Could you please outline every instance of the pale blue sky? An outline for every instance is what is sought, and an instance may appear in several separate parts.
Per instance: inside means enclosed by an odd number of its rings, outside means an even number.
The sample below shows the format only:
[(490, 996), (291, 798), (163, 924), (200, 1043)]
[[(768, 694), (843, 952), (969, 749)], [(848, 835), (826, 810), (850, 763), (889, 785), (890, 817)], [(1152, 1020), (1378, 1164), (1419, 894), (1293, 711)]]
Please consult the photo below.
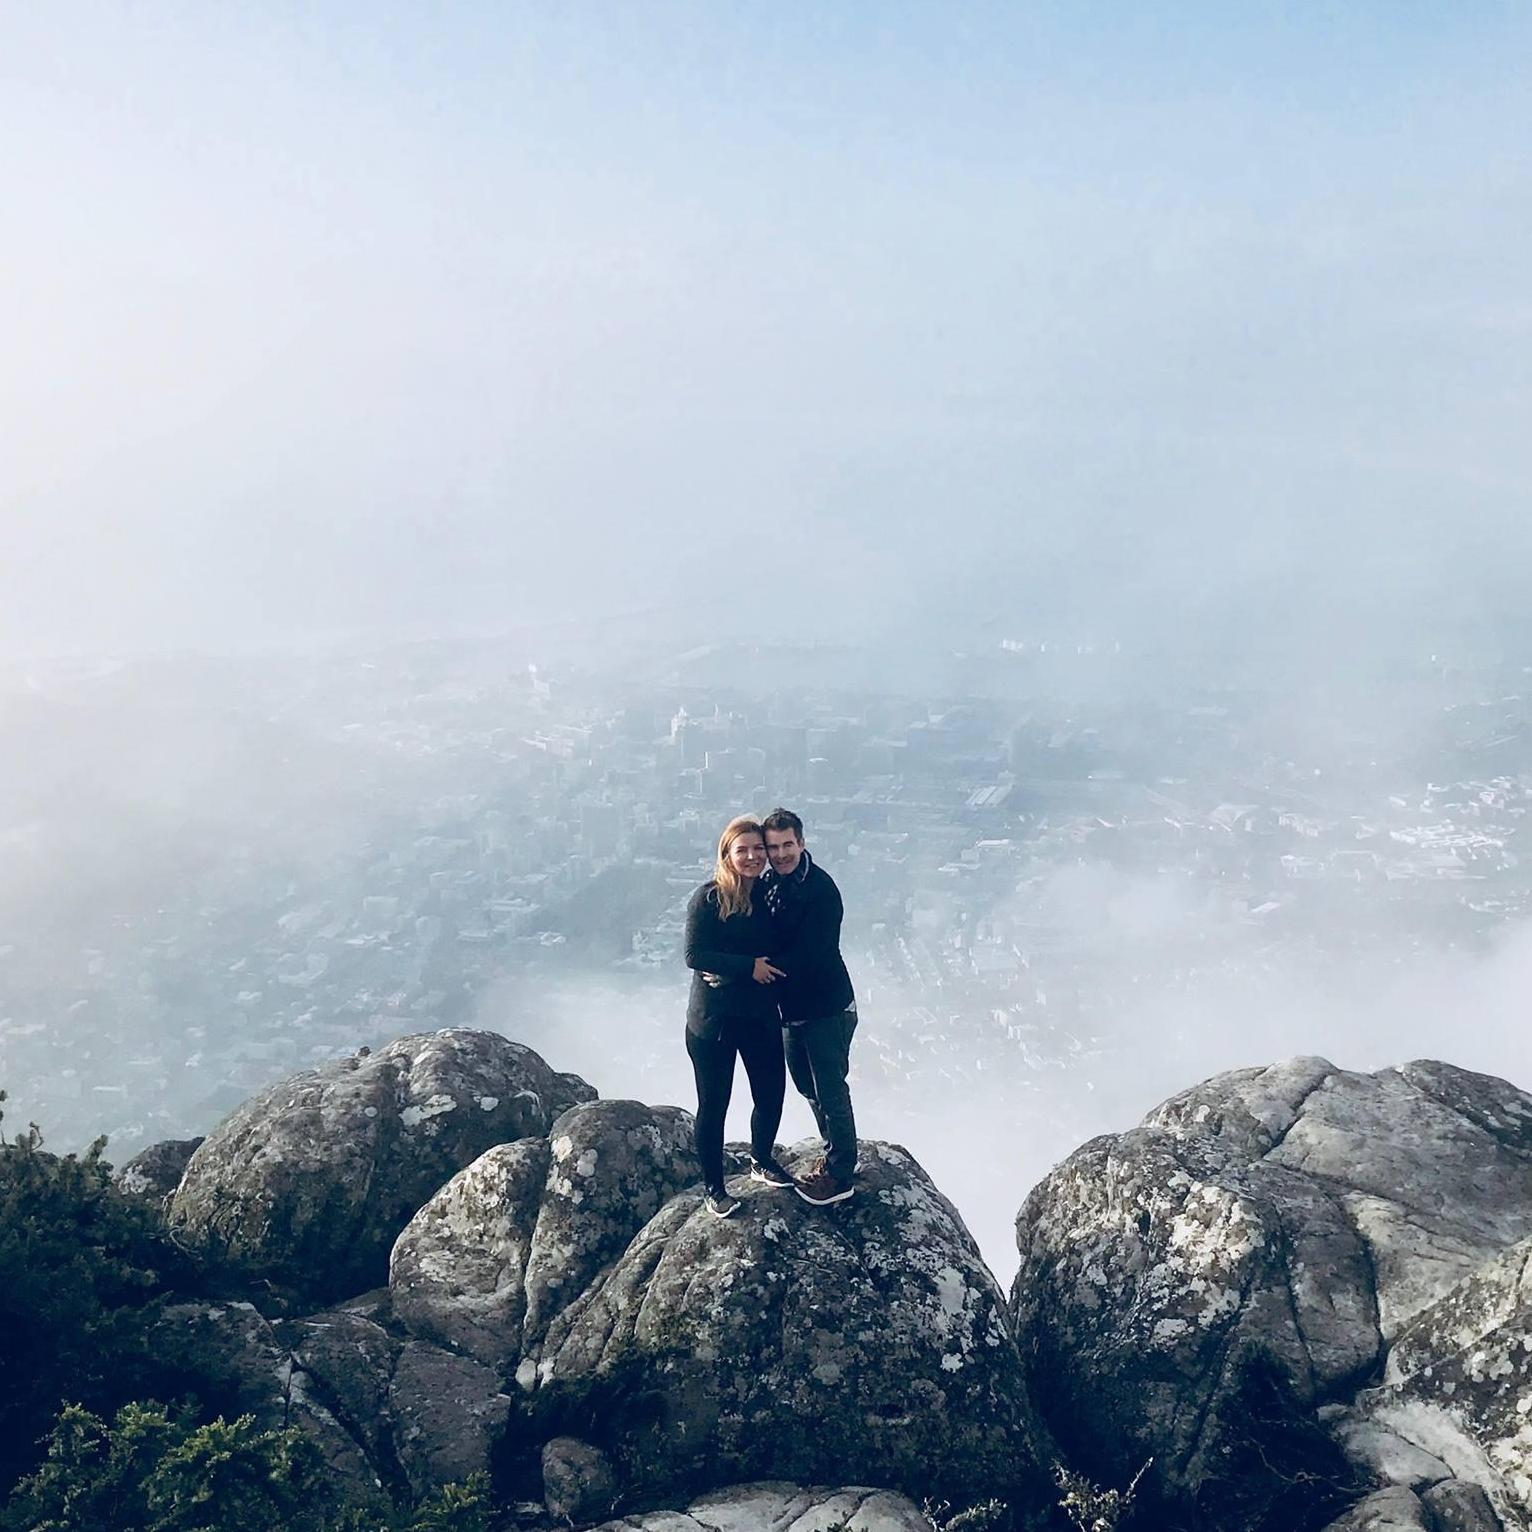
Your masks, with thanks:
[(777, 550), (802, 550), (789, 616), (808, 628), (1015, 604), (1018, 620), (1148, 628), (1192, 594), (1274, 587), (1303, 600), (1361, 582), (1412, 604), (1463, 593), (1461, 564), (1527, 567), (1532, 333), (1532, 12), (1519, 5), (411, 5), (85, 5), (0, 11), (0, 648), (239, 642), (356, 625), (454, 623), (682, 602), (706, 629), (746, 614), (729, 570)]

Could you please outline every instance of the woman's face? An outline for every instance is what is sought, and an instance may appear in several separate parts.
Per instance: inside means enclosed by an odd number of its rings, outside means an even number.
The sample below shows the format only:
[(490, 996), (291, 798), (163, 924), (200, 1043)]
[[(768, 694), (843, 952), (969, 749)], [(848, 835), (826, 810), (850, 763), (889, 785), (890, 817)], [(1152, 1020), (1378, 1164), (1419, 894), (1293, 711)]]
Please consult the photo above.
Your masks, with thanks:
[(758, 877), (765, 869), (767, 858), (764, 840), (761, 834), (754, 832), (747, 832), (737, 836), (728, 848), (727, 859), (734, 871), (743, 879), (749, 880)]

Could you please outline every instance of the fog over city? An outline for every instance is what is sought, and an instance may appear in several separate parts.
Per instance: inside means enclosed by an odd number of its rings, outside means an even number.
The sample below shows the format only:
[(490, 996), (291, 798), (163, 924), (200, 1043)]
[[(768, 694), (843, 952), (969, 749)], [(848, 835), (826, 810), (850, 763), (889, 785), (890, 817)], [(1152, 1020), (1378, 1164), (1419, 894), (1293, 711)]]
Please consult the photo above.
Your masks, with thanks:
[[(433, 1025), (494, 1026), (614, 1095), (691, 1105), (678, 915), (731, 814), (789, 803), (847, 897), (846, 953), (862, 1004), (853, 1073), (862, 1134), (907, 1143), (959, 1207), (1003, 1279), (1015, 1207), (1050, 1163), (1212, 1071), (1308, 1051), (1363, 1069), (1430, 1055), (1531, 1084), (1532, 888), (1519, 831), (1532, 791), (1532, 444), (1532, 106), (1523, 81), (1532, 17), (1512, 6), (844, 7), (132, 7), (81, 2), (0, 17), (0, 639), (0, 1064), (8, 1129), (34, 1117), (59, 1149), (108, 1133), (115, 1161), (158, 1138), (193, 1135), (282, 1073)], [(784, 1138), (811, 1129), (791, 1093)]]

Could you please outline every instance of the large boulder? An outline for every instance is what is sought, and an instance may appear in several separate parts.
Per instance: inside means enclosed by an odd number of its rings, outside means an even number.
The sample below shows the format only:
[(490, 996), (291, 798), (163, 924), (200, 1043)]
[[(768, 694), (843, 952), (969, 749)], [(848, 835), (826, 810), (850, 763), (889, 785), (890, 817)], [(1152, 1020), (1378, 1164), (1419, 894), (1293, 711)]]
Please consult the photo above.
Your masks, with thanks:
[(450, 1176), (496, 1144), (545, 1133), (560, 1112), (596, 1094), (583, 1080), (553, 1071), (536, 1053), (495, 1033), (457, 1029), (400, 1039), (379, 1052), (342, 1059), (282, 1081), (239, 1107), (215, 1129), (190, 1158), (170, 1206), (171, 1225), (210, 1264), (278, 1284), (314, 1300), (330, 1301), (376, 1286), (386, 1279), (389, 1249), (412, 1216)]
[(456, 1175), (415, 1215), (394, 1246), (389, 1266), (394, 1311), (412, 1332), (513, 1372), (554, 1316), (627, 1247), (630, 1240), (672, 1195), (697, 1179), (690, 1114), (673, 1107), (649, 1107), (633, 1101), (603, 1101), (578, 1105), (559, 1117), (547, 1137), (496, 1146)]
[(1401, 1490), (1368, 1513), (1400, 1515), (1435, 1472), (1373, 1431), (1349, 1408), (1431, 1306), (1506, 1246), (1532, 1235), (1532, 1099), (1502, 1081), (1427, 1061), (1360, 1075), (1318, 1059), (1300, 1060), (1221, 1075), (1163, 1104), (1136, 1129), (1085, 1144), (1032, 1192), (1016, 1220), (1021, 1266), (1012, 1294), (1013, 1315), (1033, 1398), (1067, 1456), (1099, 1481), (1124, 1483), (1151, 1455), (1156, 1462), (1146, 1488), (1195, 1524), (1222, 1529), (1322, 1526), (1343, 1499), (1368, 1483)]
[[(740, 1210), (722, 1221), (708, 1213), (696, 1188), (673, 1197), (525, 1350), (516, 1376), (542, 1434), (568, 1429), (607, 1451), (632, 1491), (676, 1494), (763, 1476), (805, 1482), (855, 1480), (968, 1503), (989, 1495), (1011, 1496), (1036, 1473), (1037, 1450), (1003, 1299), (959, 1216), (905, 1150), (864, 1141), (857, 1197), (831, 1209), (813, 1209), (789, 1192), (744, 1184)], [(810, 1155), (806, 1148), (787, 1162), (802, 1171)]]
[[(917, 1505), (902, 1495), (868, 1487), (801, 1487), (792, 1483), (764, 1482), (736, 1485), (697, 1497), (683, 1511), (663, 1510), (602, 1523), (594, 1532), (931, 1532), (932, 1525)], [(985, 1532), (981, 1523), (974, 1532)]]
[(1368, 1495), (1331, 1524), (1326, 1532), (1439, 1532), (1430, 1513), (1417, 1495), (1407, 1488), (1391, 1487)]

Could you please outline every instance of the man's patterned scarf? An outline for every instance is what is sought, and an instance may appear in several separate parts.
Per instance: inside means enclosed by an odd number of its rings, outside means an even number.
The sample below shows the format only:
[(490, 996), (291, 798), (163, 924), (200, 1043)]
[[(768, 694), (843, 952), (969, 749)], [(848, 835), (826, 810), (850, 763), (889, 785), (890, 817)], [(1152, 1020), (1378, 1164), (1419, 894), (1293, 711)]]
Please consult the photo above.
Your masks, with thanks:
[(806, 849), (802, 852), (799, 865), (785, 881), (770, 868), (763, 876), (764, 896), (768, 912), (774, 918), (780, 916), (787, 899), (791, 897), (787, 885), (794, 885), (794, 893), (807, 879), (811, 861), (810, 853)]

